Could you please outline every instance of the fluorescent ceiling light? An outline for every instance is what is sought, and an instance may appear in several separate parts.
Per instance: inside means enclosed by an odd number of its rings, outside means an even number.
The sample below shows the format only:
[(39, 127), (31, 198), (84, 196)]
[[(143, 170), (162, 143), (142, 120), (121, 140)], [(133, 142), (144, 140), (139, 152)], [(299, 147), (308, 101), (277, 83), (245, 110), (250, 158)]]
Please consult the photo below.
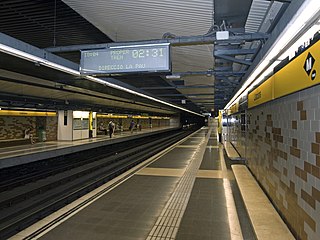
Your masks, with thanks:
[(166, 75), (166, 79), (181, 79), (181, 75)]
[(28, 61), (35, 62), (33, 63), (38, 64), (50, 67), (60, 71), (68, 73), (73, 75), (80, 76), (80, 72), (61, 65), (51, 62), (47, 60), (33, 55), (14, 48), (8, 46), (0, 43), (0, 52), (8, 53), (8, 54), (24, 59)]
[(138, 47), (146, 47), (161, 46), (166, 46), (171, 44), (169, 43), (160, 43), (158, 44), (144, 44), (136, 45), (138, 44), (134, 45), (128, 45), (122, 46), (124, 45), (118, 46), (110, 46), (108, 47), (112, 49), (123, 48)]
[[(261, 82), (266, 75), (267, 72), (271, 72), (270, 69), (270, 63), (273, 64), (276, 56), (289, 44), (293, 45), (289, 42), (306, 26), (306, 24), (318, 14), (320, 10), (320, 5), (319, 0), (306, 0), (301, 6), (282, 33), (277, 39), (266, 54), (265, 56), (253, 71), (246, 81), (229, 102), (224, 109), (228, 109), (233, 103), (237, 101), (242, 97), (246, 95), (248, 91), (248, 86), (252, 84), (256, 80), (257, 76), (263, 72), (263, 74), (259, 77), (257, 82)], [(266, 73), (265, 69), (269, 66)]]
[[(3, 52), (26, 60), (29, 61), (55, 69), (59, 71), (61, 71), (79, 77), (81, 76), (80, 72), (58, 64), (54, 63), (42, 58), (33, 55), (22, 51), (11, 47), (0, 43), (0, 52)], [(135, 91), (110, 83), (98, 78), (90, 76), (83, 76), (85, 79), (110, 87), (130, 93), (150, 100), (178, 109), (196, 115), (203, 117), (203, 115), (189, 110), (172, 104), (155, 98)], [(162, 44), (165, 45), (167, 44)]]

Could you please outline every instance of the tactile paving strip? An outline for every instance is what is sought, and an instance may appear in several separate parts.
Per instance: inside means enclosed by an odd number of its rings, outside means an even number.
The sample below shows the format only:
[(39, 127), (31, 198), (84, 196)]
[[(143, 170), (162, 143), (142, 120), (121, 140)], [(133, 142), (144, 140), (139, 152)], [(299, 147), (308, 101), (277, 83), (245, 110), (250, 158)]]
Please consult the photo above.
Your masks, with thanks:
[(211, 133), (211, 128), (207, 135), (202, 139), (193, 155), (189, 165), (180, 180), (174, 192), (167, 203), (149, 234), (146, 240), (171, 239), (175, 239), (177, 234), (180, 223), (188, 203), (194, 183), (196, 177), (206, 148), (207, 143)]

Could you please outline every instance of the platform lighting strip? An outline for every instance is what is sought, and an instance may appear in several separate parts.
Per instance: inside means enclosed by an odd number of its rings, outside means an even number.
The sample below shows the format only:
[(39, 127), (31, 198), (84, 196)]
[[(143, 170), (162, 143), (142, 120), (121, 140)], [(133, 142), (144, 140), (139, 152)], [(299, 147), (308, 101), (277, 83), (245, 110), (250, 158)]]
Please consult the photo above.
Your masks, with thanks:
[(28, 111), (10, 110), (1, 110), (0, 108), (0, 116), (42, 116), (53, 117), (57, 115), (56, 112), (46, 112), (32, 111)]
[(91, 76), (82, 76), (79, 71), (74, 70), (70, 68), (54, 63), (42, 58), (33, 55), (22, 51), (11, 47), (0, 43), (0, 52), (3, 52), (35, 63), (64, 72), (71, 74), (78, 77), (82, 77), (90, 81), (91, 81), (110, 87), (123, 91), (142, 97), (177, 109), (196, 115), (203, 117), (205, 117), (203, 115), (189, 110), (172, 104), (155, 98), (135, 91), (119, 86)]
[[(265, 56), (257, 66), (242, 86), (225, 107), (224, 110), (229, 109), (232, 104), (238, 101), (243, 96), (247, 95), (248, 91), (253, 88), (255, 84), (257, 84), (263, 80), (273, 70), (272, 66), (274, 67), (277, 63), (273, 63), (274, 59), (288, 44), (303, 28), (308, 22), (316, 16), (320, 10), (320, 4), (319, 0), (306, 0), (302, 5), (288, 24), (286, 28), (274, 43)], [(262, 72), (262, 73), (257, 80), (257, 76)], [(297, 40), (298, 42), (305, 34)], [(275, 65), (270, 66), (271, 62)], [(267, 70), (264, 69), (269, 66)]]
[(108, 48), (113, 49), (123, 48), (138, 47), (143, 47), (158, 46), (166, 46), (171, 44), (168, 43), (161, 43), (157, 44), (148, 44), (132, 45), (116, 46), (111, 46)]

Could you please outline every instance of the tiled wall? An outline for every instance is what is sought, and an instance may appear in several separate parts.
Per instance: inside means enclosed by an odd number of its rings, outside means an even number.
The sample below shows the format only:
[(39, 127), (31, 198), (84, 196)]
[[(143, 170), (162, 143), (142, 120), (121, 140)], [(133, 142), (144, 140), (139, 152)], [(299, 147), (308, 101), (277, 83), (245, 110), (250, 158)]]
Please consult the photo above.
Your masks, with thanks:
[[(320, 239), (320, 85), (312, 88), (284, 97), (248, 110), (247, 114), (248, 120), (248, 132), (246, 140), (246, 155), (248, 166), (251, 170), (295, 233), (297, 239)], [(237, 133), (241, 134), (239, 128)]]
[(31, 133), (35, 136), (37, 136), (37, 130), (42, 126), (46, 132), (47, 141), (53, 140), (57, 140), (57, 117), (36, 117), (16, 116), (18, 117), (12, 116), (0, 116), (0, 140), (7, 139), (15, 139), (24, 138), (24, 133), (27, 128), (31, 129)]
[(23, 138), (24, 136), (24, 131), (28, 128), (32, 129), (32, 134), (35, 134), (36, 122), (36, 118), (34, 117), (24, 117), (0, 116), (0, 139), (16, 139)]
[(47, 141), (56, 141), (57, 139), (57, 134), (58, 122), (58, 118), (56, 117), (47, 117), (45, 118), (46, 122), (46, 127), (45, 129), (46, 133), (46, 137)]

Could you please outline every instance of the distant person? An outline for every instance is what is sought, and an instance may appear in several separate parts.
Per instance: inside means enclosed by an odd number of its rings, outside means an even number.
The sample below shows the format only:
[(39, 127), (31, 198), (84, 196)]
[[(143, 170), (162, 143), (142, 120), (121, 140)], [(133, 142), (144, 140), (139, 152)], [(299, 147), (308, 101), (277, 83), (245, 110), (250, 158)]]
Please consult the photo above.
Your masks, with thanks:
[(30, 139), (31, 144), (34, 144), (35, 142), (33, 138), (33, 134), (31, 133), (31, 129), (29, 128), (25, 130), (24, 134), (24, 138), (26, 139)]
[(135, 125), (135, 122), (132, 120), (130, 124), (129, 129), (131, 132), (132, 133), (134, 129)]
[(105, 128), (104, 127), (102, 122), (99, 127), (99, 131), (105, 132), (104, 133), (106, 136), (107, 134), (107, 129)]
[(113, 134), (114, 133), (115, 127), (115, 125), (112, 120), (111, 120), (108, 125), (109, 135), (111, 139)]

